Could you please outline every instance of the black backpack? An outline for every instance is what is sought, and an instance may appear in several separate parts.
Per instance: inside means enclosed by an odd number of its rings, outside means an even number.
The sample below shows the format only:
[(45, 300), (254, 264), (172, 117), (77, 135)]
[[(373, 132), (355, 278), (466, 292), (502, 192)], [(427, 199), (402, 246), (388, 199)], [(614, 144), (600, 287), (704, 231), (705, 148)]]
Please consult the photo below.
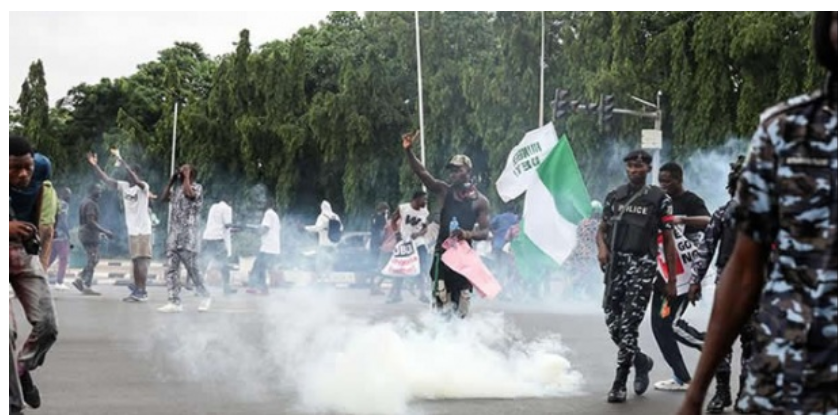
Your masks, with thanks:
[(328, 237), (331, 242), (335, 243), (339, 243), (341, 239), (342, 234), (341, 227), (341, 223), (339, 219), (330, 219), (328, 225)]

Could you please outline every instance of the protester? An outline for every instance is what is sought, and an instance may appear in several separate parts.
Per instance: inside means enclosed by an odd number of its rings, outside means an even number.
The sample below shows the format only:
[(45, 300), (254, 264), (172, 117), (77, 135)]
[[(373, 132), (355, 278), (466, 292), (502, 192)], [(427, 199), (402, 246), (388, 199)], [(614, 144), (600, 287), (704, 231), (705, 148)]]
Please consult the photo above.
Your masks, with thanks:
[[(700, 351), (702, 347), (704, 334), (682, 318), (689, 304), (688, 294), (684, 293), (671, 300), (667, 299), (666, 283), (660, 272), (656, 278), (653, 291), (651, 321), (654, 336), (663, 356), (673, 373), (673, 378), (654, 383), (655, 389), (666, 391), (686, 391), (691, 379), (689, 371), (686, 367), (678, 344), (680, 343)], [(695, 247), (700, 243), (704, 229), (710, 221), (710, 214), (703, 199), (691, 191), (685, 189), (683, 185), (683, 168), (676, 163), (670, 161), (659, 168), (659, 182), (661, 187), (672, 200), (673, 214), (672, 223), (679, 233), (682, 228), (683, 234)], [(669, 276), (673, 281), (678, 277)]]
[(487, 240), (489, 236), (489, 203), (487, 198), (478, 191), (471, 178), (473, 167), (471, 159), (465, 155), (454, 155), (446, 166), (449, 176), (449, 182), (444, 182), (433, 177), (415, 156), (412, 150), (413, 143), (419, 136), (418, 130), (416, 133), (403, 135), (402, 142), (410, 167), (429, 191), (442, 201), (441, 219), (431, 273), (431, 277), (435, 284), (432, 290), (435, 297), (435, 307), (442, 312), (453, 311), (462, 319), (468, 315), (473, 286), (471, 282), (464, 276), (450, 269), (440, 258), (445, 250), (442, 245), (449, 237), (469, 242)]
[(198, 307), (199, 312), (208, 311), (211, 305), (211, 297), (204, 284), (202, 272), (198, 266), (199, 240), (198, 236), (200, 211), (203, 203), (203, 189), (201, 185), (195, 182), (197, 178), (197, 170), (191, 165), (184, 163), (170, 179), (161, 199), (171, 203), (171, 219), (166, 246), (166, 255), (167, 259), (165, 272), (169, 299), (167, 304), (157, 309), (161, 312), (183, 312), (180, 295), (181, 285), (179, 277), (179, 270), (182, 263), (185, 267), (189, 277), (194, 283), (196, 292), (202, 299)]
[(131, 285), (131, 293), (122, 301), (131, 302), (145, 302), (148, 298), (146, 287), (148, 271), (152, 255), (151, 239), (152, 227), (149, 211), (150, 188), (148, 184), (141, 179), (137, 172), (137, 168), (133, 168), (122, 159), (117, 150), (112, 152), (120, 166), (123, 166), (127, 174), (128, 181), (113, 179), (98, 166), (98, 156), (93, 153), (88, 153), (87, 158), (88, 162), (102, 181), (111, 189), (118, 190), (123, 202), (125, 220), (128, 233), (129, 249), (132, 261), (132, 268), (133, 285)]
[(50, 179), (51, 171), (51, 162), (46, 156), (34, 152), (27, 138), (11, 135), (10, 140), (9, 167), (10, 179), (9, 264), (9, 283), (22, 306), (27, 320), (31, 326), (31, 331), (19, 354), (15, 342), (17, 334), (10, 321), (10, 414), (21, 414), (24, 403), (33, 408), (39, 408), (41, 403), (40, 393), (33, 380), (31, 372), (43, 365), (47, 353), (55, 342), (58, 335), (55, 311), (47, 276), (38, 257), (40, 248), (38, 221), (40, 217), (38, 210), (43, 182)]
[(259, 231), (261, 237), (259, 252), (250, 272), (248, 293), (267, 295), (268, 291), (267, 276), (277, 263), (281, 252), (281, 224), (279, 216), (274, 209), (275, 203), (273, 198), (267, 198), (264, 207), (265, 211), (263, 215)]
[(88, 193), (85, 199), (83, 200), (79, 209), (79, 239), (87, 255), (87, 262), (79, 277), (73, 282), (73, 286), (83, 294), (86, 295), (98, 296), (100, 293), (92, 289), (93, 279), (96, 267), (100, 259), (99, 257), (100, 241), (102, 235), (108, 238), (113, 238), (113, 233), (100, 225), (98, 202), (102, 193), (102, 188), (97, 184), (92, 184), (88, 189)]
[(57, 290), (66, 290), (67, 286), (64, 284), (64, 280), (69, 262), (69, 257), (71, 248), (69, 218), (69, 204), (72, 197), (72, 192), (69, 188), (65, 187), (58, 190), (59, 205), (55, 227), (55, 235), (53, 241), (53, 247), (48, 264), (47, 269), (58, 259), (58, 269), (56, 273), (56, 279), (54, 287)]

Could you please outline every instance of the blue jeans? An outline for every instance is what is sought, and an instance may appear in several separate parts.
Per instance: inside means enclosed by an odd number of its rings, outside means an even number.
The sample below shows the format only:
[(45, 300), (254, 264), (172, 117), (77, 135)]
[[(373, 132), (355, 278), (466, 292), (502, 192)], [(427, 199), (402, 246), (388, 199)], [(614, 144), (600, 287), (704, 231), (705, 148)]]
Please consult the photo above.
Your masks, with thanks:
[(262, 289), (263, 290), (267, 290), (267, 286), (266, 279), (268, 271), (276, 264), (279, 255), (263, 252), (259, 252), (254, 263), (249, 275), (249, 287)]

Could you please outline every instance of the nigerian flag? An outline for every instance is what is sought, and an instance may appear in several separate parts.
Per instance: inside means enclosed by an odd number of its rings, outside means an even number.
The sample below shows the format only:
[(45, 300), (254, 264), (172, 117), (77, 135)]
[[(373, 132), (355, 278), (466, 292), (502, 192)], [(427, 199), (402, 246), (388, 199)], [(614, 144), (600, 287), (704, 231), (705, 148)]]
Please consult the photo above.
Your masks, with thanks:
[(576, 225), (590, 215), (591, 207), (590, 197), (577, 164), (566, 134), (564, 134), (549, 154), (537, 167), (537, 174), (527, 186), (523, 216), (519, 236), (512, 244), (515, 261), (522, 278), (543, 278), (548, 270), (558, 268), (568, 257), (576, 244)]

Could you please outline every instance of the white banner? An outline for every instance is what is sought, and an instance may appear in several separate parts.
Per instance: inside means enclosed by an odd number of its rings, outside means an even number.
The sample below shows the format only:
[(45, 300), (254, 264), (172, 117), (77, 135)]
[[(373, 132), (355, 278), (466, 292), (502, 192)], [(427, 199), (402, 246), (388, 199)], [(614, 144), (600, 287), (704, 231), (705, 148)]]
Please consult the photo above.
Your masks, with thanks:
[(527, 132), (519, 144), (513, 148), (509, 154), (505, 168), (496, 182), (496, 188), (501, 199), (506, 202), (516, 198), (526, 191), (533, 179), (537, 177), (537, 168), (547, 157), (559, 141), (552, 122), (538, 129)]
[[(677, 251), (676, 270), (676, 281), (677, 293), (679, 296), (687, 293), (689, 289), (692, 265), (698, 254), (698, 247), (684, 235), (682, 226), (677, 225), (673, 227), (673, 234)], [(657, 257), (658, 271), (663, 277), (665, 281), (669, 281), (668, 269), (666, 265), (665, 255), (663, 247), (663, 239), (662, 234), (658, 234), (658, 253)]]

